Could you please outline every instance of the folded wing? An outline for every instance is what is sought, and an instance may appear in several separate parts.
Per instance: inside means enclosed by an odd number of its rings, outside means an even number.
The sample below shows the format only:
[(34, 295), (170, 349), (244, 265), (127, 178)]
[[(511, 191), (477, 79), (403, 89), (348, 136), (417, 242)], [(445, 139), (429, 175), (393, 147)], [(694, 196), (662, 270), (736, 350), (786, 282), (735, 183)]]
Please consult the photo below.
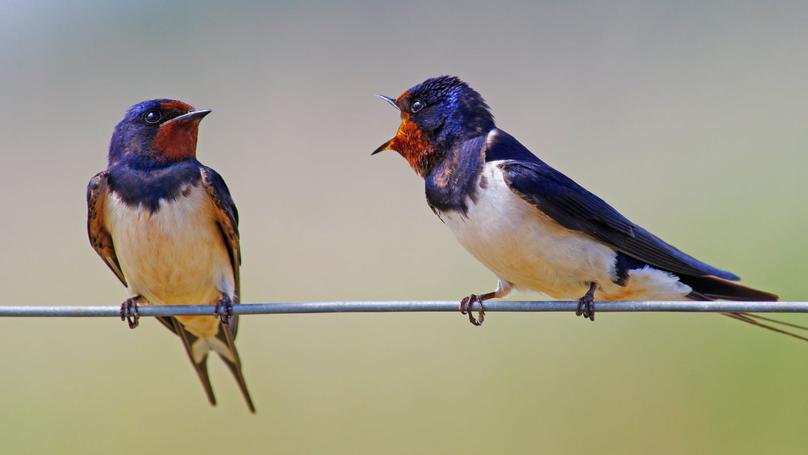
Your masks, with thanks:
[(506, 182), (512, 191), (568, 229), (583, 232), (616, 250), (655, 267), (679, 274), (694, 276), (714, 276), (729, 280), (739, 280), (738, 276), (700, 261), (686, 254), (633, 223), (604, 201), (540, 160), (531, 153), (514, 138), (499, 130), (487, 146), (486, 161), (498, 161)]

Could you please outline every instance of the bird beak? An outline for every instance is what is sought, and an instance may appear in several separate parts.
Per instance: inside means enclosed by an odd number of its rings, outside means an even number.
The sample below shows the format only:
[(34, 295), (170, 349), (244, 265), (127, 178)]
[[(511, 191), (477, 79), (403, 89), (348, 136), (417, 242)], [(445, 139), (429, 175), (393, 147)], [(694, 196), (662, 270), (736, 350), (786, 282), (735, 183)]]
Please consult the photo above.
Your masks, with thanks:
[(387, 150), (390, 150), (390, 146), (394, 139), (390, 139), (384, 143), (371, 153), (371, 156)]
[(381, 99), (385, 101), (395, 108), (400, 111), (400, 107), (397, 104), (395, 99), (384, 95), (377, 94), (376, 96)]
[[(389, 104), (395, 108), (400, 111), (400, 107), (397, 104), (395, 99), (381, 94), (377, 94), (376, 96), (381, 99), (385, 101)], [(390, 146), (394, 139), (390, 139), (380, 146), (375, 150), (371, 154), (371, 156), (387, 150), (390, 150)]]
[(199, 121), (207, 115), (212, 112), (210, 109), (203, 109), (199, 110), (192, 111), (174, 118), (164, 123), (162, 126), (168, 125), (174, 123), (187, 123), (196, 121), (197, 122)]

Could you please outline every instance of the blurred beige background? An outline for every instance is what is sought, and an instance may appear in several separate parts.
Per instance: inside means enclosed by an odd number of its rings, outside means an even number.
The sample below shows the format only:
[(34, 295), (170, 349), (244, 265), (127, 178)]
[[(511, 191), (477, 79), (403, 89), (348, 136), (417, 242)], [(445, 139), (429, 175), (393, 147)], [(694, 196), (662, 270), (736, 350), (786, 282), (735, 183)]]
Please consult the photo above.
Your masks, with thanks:
[[(548, 161), (660, 236), (705, 260), (740, 274), (746, 283), (779, 293), (784, 299), (806, 299), (808, 123), (808, 7), (784, 2), (389, 2), (174, 3), (44, 2), (0, 1), (0, 171), (2, 304), (117, 305), (127, 294), (86, 242), (84, 189), (89, 177), (104, 168), (110, 131), (129, 105), (147, 98), (172, 97), (215, 110), (202, 124), (198, 155), (226, 178), (242, 215), (243, 289), (246, 301), (357, 299), (453, 299), (492, 288), (496, 279), (463, 250), (425, 204), (421, 180), (394, 154), (371, 158), (368, 153), (394, 133), (398, 118), (374, 93), (395, 95), (427, 77), (447, 73), (461, 76), (486, 97), (503, 127)], [(375, 315), (254, 316), (242, 320), (239, 344), (259, 414), (249, 416), (230, 376), (216, 360), (210, 366), (220, 406), (210, 408), (177, 339), (150, 319), (133, 332), (113, 319), (0, 319), (0, 452), (5, 453), (509, 453), (799, 453), (808, 445), (808, 345), (712, 315), (601, 314), (593, 325), (568, 314), (491, 314), (482, 330), (453, 314)]]

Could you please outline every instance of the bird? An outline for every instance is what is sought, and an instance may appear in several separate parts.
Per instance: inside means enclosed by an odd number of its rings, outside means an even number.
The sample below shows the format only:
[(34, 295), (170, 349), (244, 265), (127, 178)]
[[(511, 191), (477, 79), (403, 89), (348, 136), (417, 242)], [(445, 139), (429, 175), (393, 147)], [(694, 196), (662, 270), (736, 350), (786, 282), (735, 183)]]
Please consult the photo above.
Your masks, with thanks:
[(169, 99), (152, 99), (133, 105), (115, 127), (109, 146), (107, 169), (93, 176), (87, 187), (88, 235), (92, 247), (127, 289), (130, 295), (121, 305), (121, 318), (133, 329), (139, 325), (138, 305), (189, 305), (216, 304), (214, 314), (157, 318), (163, 325), (180, 338), (211, 405), (217, 404), (207, 369), (208, 354), (213, 351), (223, 360), (234, 377), (250, 411), (255, 414), (255, 407), (244, 378), (240, 357), (234, 343), (239, 319), (232, 314), (233, 304), (239, 303), (241, 254), (237, 210), (225, 181), (219, 174), (196, 159), (199, 122), (212, 111), (207, 109), (196, 109), (185, 102)]
[[(498, 278), (497, 287), (491, 292), (468, 295), (460, 301), (459, 308), (474, 326), (484, 322), (486, 300), (505, 297), (514, 289), (539, 292), (557, 299), (577, 300), (576, 315), (595, 321), (595, 301), (646, 300), (712, 300), (777, 301), (777, 295), (738, 284), (739, 276), (703, 262), (679, 250), (625, 217), (610, 205), (540, 159), (514, 137), (496, 126), (492, 111), (481, 95), (458, 77), (446, 75), (431, 78), (406, 90), (398, 98), (376, 95), (400, 111), (401, 122), (394, 137), (375, 149), (371, 155), (390, 150), (397, 152), (424, 181), (426, 198), (429, 207), (451, 230), (461, 245)], [(794, 325), (747, 313), (725, 313), (729, 317), (803, 339), (808, 339), (771, 324)], [(471, 311), (476, 303), (479, 309), (476, 318)]]

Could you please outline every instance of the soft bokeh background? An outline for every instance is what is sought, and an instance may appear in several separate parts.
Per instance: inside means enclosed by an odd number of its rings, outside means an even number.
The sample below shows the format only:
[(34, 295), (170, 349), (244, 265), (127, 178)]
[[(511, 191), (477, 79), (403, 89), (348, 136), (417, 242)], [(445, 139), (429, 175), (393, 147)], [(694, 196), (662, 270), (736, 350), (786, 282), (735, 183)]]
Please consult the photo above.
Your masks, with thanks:
[[(103, 168), (110, 131), (130, 103), (153, 97), (175, 97), (215, 111), (202, 125), (198, 157), (224, 175), (242, 212), (243, 288), (246, 301), (357, 299), (454, 299), (493, 287), (496, 279), (464, 251), (424, 203), (422, 183), (395, 154), (371, 158), (368, 153), (396, 130), (397, 114), (373, 94), (395, 95), (427, 77), (450, 72), (464, 78), (487, 98), (502, 126), (551, 163), (672, 243), (787, 299), (805, 299), (808, 143), (808, 8), (785, 2), (477, 2), (286, 2), (263, 5), (227, 2), (5, 2), (0, 3), (0, 222), (2, 304), (117, 305), (127, 294), (86, 242), (84, 190), (89, 177)], [(601, 314), (593, 325), (568, 314), (492, 314), (481, 330), (454, 314), (259, 316), (243, 319), (239, 343), (259, 415), (249, 416), (230, 376), (218, 361), (211, 368), (220, 406), (210, 408), (177, 340), (151, 319), (133, 333), (113, 319), (9, 319), (0, 321), (0, 453), (527, 453), (801, 453), (808, 444), (808, 345), (712, 315)]]

